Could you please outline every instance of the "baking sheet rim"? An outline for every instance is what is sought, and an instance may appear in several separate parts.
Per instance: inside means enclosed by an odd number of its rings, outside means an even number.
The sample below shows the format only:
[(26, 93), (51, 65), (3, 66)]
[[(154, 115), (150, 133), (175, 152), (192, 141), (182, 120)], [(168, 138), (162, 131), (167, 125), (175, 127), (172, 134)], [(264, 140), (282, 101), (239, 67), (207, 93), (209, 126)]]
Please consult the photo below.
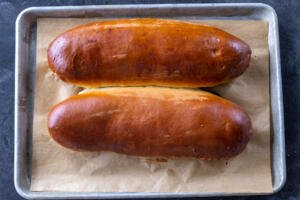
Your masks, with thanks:
[[(226, 193), (210, 192), (188, 193), (111, 193), (83, 192), (79, 193), (69, 192), (32, 192), (28, 189), (24, 188), (20, 183), (20, 172), (23, 170), (25, 157), (20, 155), (26, 153), (22, 151), (26, 142), (20, 143), (20, 125), (22, 110), (25, 105), (20, 105), (23, 97), (19, 94), (24, 91), (19, 92), (20, 86), (20, 80), (25, 80), (20, 73), (24, 58), (21, 54), (25, 44), (22, 39), (24, 36), (24, 19), (30, 15), (34, 16), (28, 24), (36, 21), (39, 14), (47, 15), (50, 12), (56, 12), (68, 10), (71, 11), (80, 10), (84, 9), (84, 13), (77, 13), (77, 15), (85, 15), (87, 10), (103, 9), (108, 8), (112, 9), (141, 8), (174, 8), (174, 4), (148, 4), (144, 5), (136, 4), (132, 5), (82, 6), (43, 7), (36, 7), (28, 8), (20, 13), (16, 21), (16, 27), (15, 80), (15, 149), (14, 172), (14, 181), (17, 192), (22, 196), (26, 198), (35, 198), (39, 197), (48, 198), (80, 198), (84, 197), (93, 198), (117, 198), (160, 197), (185, 197), (208, 196), (246, 195), (261, 194), (269, 194), (267, 193)], [(280, 170), (281, 172), (281, 176), (276, 188), (275, 186), (273, 177), (273, 193), (279, 191), (285, 183), (286, 176), (285, 167), (284, 131), (283, 122), (283, 110), (282, 93), (281, 78), (278, 33), (278, 25), (276, 13), (273, 8), (265, 4), (257, 3), (235, 4), (228, 4), (176, 4), (176, 8), (184, 8), (196, 7), (200, 9), (211, 7), (220, 8), (224, 7), (233, 9), (236, 7), (249, 8), (253, 7), (266, 9), (272, 17), (269, 21), (269, 26), (273, 25), (272, 29), (274, 36), (272, 43), (275, 47), (274, 52), (270, 52), (270, 83), (271, 112), (279, 113), (278, 122), (278, 130), (274, 130), (273, 136), (272, 155), (272, 177), (277, 176), (276, 171)], [(274, 159), (279, 152), (280, 156), (281, 169), (277, 166), (274, 167)], [(274, 150), (275, 141), (279, 142), (279, 146)], [(276, 105), (273, 105), (274, 100), (272, 96), (276, 96)], [(269, 48), (271, 51), (270, 44), (270, 36), (269, 39)], [(23, 129), (21, 134), (25, 134)], [(259, 19), (263, 18), (261, 15)], [(211, 19), (217, 19), (212, 17), (211, 17)]]

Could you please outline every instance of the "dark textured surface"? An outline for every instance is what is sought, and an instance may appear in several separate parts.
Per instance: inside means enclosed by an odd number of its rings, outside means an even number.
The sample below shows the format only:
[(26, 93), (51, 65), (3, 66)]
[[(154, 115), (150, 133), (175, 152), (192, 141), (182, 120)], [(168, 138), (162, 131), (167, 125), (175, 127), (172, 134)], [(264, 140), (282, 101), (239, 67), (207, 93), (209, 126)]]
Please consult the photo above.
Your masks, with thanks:
[[(214, 198), (206, 198), (209, 199), (236, 199), (240, 200), (249, 199), (284, 199), (293, 200), (300, 199), (300, 157), (299, 153), (300, 147), (300, 120), (299, 116), (300, 104), (300, 34), (300, 0), (288, 1), (265, 0), (267, 1), (255, 1), (266, 3), (274, 7), (277, 13), (279, 20), (281, 55), (282, 72), (285, 116), (287, 164), (287, 181), (283, 189), (276, 194), (268, 196), (234, 197)], [(28, 7), (35, 6), (68, 5), (116, 4), (135, 3), (154, 3), (159, 2), (152, 0), (133, 0), (129, 1), (113, 0), (96, 1), (88, 0), (69, 0), (69, 2), (49, 0), (40, 1), (36, 0), (32, 1), (22, 1), (18, 0), (12, 1), (6, 1), (0, 0), (0, 93), (1, 97), (0, 104), (0, 158), (1, 162), (0, 167), (0, 199), (22, 199), (15, 191), (13, 183), (13, 114), (14, 88), (14, 41), (15, 21), (16, 17), (20, 11)], [(181, 2), (200, 3), (205, 3), (238, 2), (242, 1), (170, 1), (160, 1), (162, 3), (177, 3)]]

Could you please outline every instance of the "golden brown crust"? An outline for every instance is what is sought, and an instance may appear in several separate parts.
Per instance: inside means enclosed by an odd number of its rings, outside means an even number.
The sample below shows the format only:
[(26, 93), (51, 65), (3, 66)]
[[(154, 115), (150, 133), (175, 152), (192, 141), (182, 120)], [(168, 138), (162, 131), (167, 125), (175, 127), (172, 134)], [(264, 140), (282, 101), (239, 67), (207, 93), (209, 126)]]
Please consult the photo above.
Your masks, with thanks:
[(172, 20), (152, 19), (142, 19), (125, 19), (115, 20), (93, 23), (77, 27), (59, 35), (48, 47), (48, 62), (51, 69), (63, 80), (67, 82), (86, 87), (104, 86), (147, 85), (172, 86), (197, 87), (206, 87), (216, 85), (230, 80), (242, 74), (248, 66), (251, 54), (251, 49), (247, 44), (232, 35), (221, 30), (213, 27), (203, 25)]
[(189, 90), (152, 87), (126, 87), (122, 88), (108, 88), (92, 90), (69, 98), (53, 107), (48, 115), (48, 128), (53, 139), (63, 146), (76, 150), (97, 151), (111, 151), (131, 155), (152, 157), (187, 157), (205, 159), (218, 159), (231, 157), (240, 153), (245, 147), (252, 133), (250, 120), (247, 114), (236, 105), (229, 101), (206, 92)]

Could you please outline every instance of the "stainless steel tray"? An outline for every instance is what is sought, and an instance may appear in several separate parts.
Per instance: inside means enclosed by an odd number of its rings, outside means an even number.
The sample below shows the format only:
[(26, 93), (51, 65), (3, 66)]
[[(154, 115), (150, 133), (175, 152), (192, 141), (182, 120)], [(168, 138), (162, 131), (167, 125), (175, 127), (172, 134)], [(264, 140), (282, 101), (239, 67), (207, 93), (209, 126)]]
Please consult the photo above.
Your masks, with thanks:
[(178, 17), (185, 16), (194, 17), (198, 19), (215, 19), (264, 20), (269, 22), (268, 42), (270, 54), (270, 92), (271, 98), (272, 140), (272, 163), (273, 193), (279, 191), (285, 183), (286, 176), (283, 110), (281, 72), (279, 49), (278, 26), (277, 17), (274, 9), (267, 5), (258, 3), (252, 4), (249, 3), (245, 4), (162, 4), (128, 5), (88, 6), (48, 7), (33, 7), (26, 9), (20, 13), (16, 21), (16, 40), (15, 63), (15, 143), (14, 166), (14, 181), (15, 187), (18, 193), (25, 198), (47, 198), (51, 199), (70, 198), (106, 198), (104, 199), (116, 198), (187, 197), (218, 196), (235, 195), (251, 195), (256, 193), (243, 193), (235, 194), (215, 192), (213, 193), (204, 192), (190, 193), (110, 193), (82, 192), (78, 193), (70, 192), (30, 192), (31, 164), (31, 150), (34, 90), (36, 39), (36, 30), (37, 18), (68, 18), (72, 17), (79, 18), (100, 17), (105, 18), (128, 17)]

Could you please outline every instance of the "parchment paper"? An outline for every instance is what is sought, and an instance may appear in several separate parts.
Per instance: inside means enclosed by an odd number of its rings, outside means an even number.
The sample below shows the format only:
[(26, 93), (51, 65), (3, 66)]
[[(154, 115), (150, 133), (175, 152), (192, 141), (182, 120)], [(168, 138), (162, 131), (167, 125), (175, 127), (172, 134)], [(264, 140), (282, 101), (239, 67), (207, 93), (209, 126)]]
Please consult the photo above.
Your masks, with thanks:
[(203, 21), (200, 22), (218, 27), (235, 35), (249, 44), (252, 49), (251, 65), (242, 76), (227, 84), (225, 84), (211, 89), (222, 96), (238, 104), (246, 110), (250, 116), (253, 124), (254, 134), (245, 150), (238, 156), (228, 160), (212, 161), (205, 161), (190, 159), (179, 159), (160, 162), (143, 158), (123, 155), (109, 152), (92, 153), (86, 152), (74, 152), (59, 145), (50, 138), (47, 128), (47, 115), (51, 106), (68, 97), (79, 92), (81, 88), (62, 82), (48, 69), (47, 64), (46, 49), (50, 42), (59, 34), (68, 29), (81, 24), (94, 21), (99, 21), (99, 19), (45, 19), (38, 19), (37, 28), (37, 45), (35, 95), (33, 130), (33, 143), (31, 191), (61, 191), (84, 192), (224, 192), (228, 193), (249, 192), (272, 192), (272, 184), (270, 158), (270, 127), (269, 82), (269, 59), (267, 37), (268, 30), (266, 21)]

